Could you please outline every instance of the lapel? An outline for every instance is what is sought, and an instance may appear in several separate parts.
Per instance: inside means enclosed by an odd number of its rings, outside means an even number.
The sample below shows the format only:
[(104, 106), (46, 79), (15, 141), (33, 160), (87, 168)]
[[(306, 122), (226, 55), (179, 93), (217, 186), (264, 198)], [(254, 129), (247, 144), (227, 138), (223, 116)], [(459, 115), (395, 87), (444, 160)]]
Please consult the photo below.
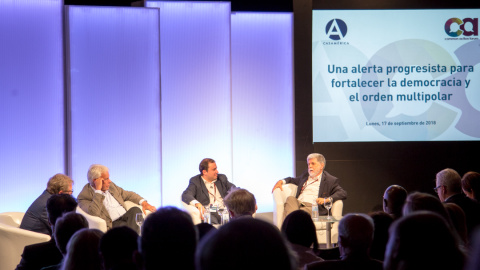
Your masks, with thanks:
[(328, 196), (327, 190), (327, 186), (326, 179), (325, 171), (323, 171), (322, 174), (320, 186), (319, 191), (319, 197), (324, 198)]
[(202, 177), (200, 175), (199, 179), (200, 181), (200, 185), (202, 189), (203, 194), (205, 195), (209, 203), (210, 201), (208, 190)]

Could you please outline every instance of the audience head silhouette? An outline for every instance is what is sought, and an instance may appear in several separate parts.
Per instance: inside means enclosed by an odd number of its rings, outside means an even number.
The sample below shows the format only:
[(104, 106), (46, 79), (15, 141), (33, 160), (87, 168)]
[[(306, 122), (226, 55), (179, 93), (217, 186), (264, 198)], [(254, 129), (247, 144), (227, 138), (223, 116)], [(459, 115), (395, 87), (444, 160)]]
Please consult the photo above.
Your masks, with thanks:
[(285, 219), (282, 225), (281, 230), (282, 233), (290, 243), (300, 245), (305, 247), (309, 247), (313, 246), (314, 251), (318, 249), (318, 243), (316, 229), (311, 217), (308, 213), (302, 210), (296, 210), (289, 214)]
[(383, 206), (384, 212), (388, 213), (389, 214), (395, 219), (396, 219), (402, 216), (402, 208), (404, 203), (407, 196), (407, 191), (402, 187), (398, 185), (390, 185), (385, 191), (383, 197)]
[(392, 216), (383, 211), (374, 212), (369, 214), (372, 219), (374, 223), (374, 232), (373, 241), (370, 250), (370, 257), (377, 260), (384, 261), (384, 255), (389, 234), (388, 233), (389, 228), (394, 221)]
[(88, 222), (85, 217), (77, 213), (73, 212), (70, 212), (65, 214), (61, 217), (57, 219), (55, 226), (54, 235), (57, 247), (64, 256), (67, 252), (66, 248), (69, 241), (73, 235), (73, 234), (82, 229), (88, 228)]
[(257, 209), (256, 200), (253, 194), (248, 191), (249, 190), (238, 188), (232, 188), (229, 193), (224, 199), (224, 203), (233, 219), (243, 216), (253, 216)]
[(401, 269), (405, 270), (424, 269), (463, 269), (464, 260), (464, 256), (458, 247), (456, 239), (452, 233), (444, 218), (437, 214), (429, 211), (418, 211), (405, 216), (393, 223), (390, 231), (390, 235), (385, 256), (384, 269), (388, 270)]
[(47, 201), (47, 205), (46, 205), (49, 223), (53, 226), (55, 225), (57, 219), (61, 217), (65, 213), (75, 211), (77, 204), (76, 200), (70, 195), (66, 194), (53, 194)]
[(220, 269), (241, 270), (250, 269), (248, 270), (263, 269), (291, 270), (296, 269), (296, 263), (293, 255), (277, 228), (267, 222), (256, 219), (245, 218), (234, 220), (220, 227), (215, 233), (209, 234), (200, 242), (195, 255), (196, 270), (215, 270)]
[(142, 234), (140, 241), (139, 250), (142, 256), (143, 269), (157, 269), (160, 267), (166, 269), (194, 269), (194, 254), (197, 241), (197, 232), (195, 227), (189, 214), (175, 207), (164, 207), (147, 216), (145, 222), (142, 227)]
[(87, 269), (92, 270), (103, 270), (103, 266), (98, 249), (100, 240), (103, 234), (100, 230), (94, 229), (81, 229), (73, 235), (68, 243), (67, 248), (67, 252), (61, 270), (83, 270)]
[(345, 259), (351, 257), (369, 257), (368, 252), (373, 240), (374, 224), (372, 218), (364, 214), (346, 214), (340, 221), (338, 227), (338, 243), (342, 259)]
[(132, 229), (126, 226), (122, 226), (120, 227), (115, 227), (107, 231), (100, 240), (99, 250), (103, 261), (105, 270), (128, 269), (135, 269), (133, 257), (137, 250), (137, 242), (138, 234)]
[(453, 169), (447, 168), (437, 173), (436, 178), (436, 184), (435, 191), (437, 192), (439, 199), (443, 202), (448, 198), (453, 195), (458, 194), (462, 192), (461, 179), (460, 175)]
[(475, 200), (480, 203), (480, 173), (471, 171), (464, 174), (461, 180), (462, 189), (466, 195), (470, 198)]

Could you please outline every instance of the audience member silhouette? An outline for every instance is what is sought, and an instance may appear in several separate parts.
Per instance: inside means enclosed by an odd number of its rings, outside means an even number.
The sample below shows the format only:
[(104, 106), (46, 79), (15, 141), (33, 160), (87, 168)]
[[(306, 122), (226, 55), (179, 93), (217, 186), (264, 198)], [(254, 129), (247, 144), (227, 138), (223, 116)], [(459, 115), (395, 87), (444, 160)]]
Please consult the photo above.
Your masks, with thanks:
[(471, 171), (464, 174), (461, 180), (462, 189), (466, 196), (478, 202), (480, 202), (480, 173)]
[(480, 229), (478, 229), (474, 231), (473, 236), (471, 240), (471, 244), (472, 243), (470, 252), (469, 257), (466, 263), (465, 270), (476, 270), (480, 269)]
[[(75, 232), (88, 227), (88, 222), (85, 217), (80, 214), (73, 212), (69, 212), (64, 214), (61, 218), (58, 218), (55, 225), (54, 234), (56, 245), (59, 250), (64, 257), (66, 254), (66, 248), (69, 241)], [(61, 269), (62, 263), (61, 263), (47, 267), (41, 269), (43, 270), (54, 270)]]
[(198, 233), (198, 240), (200, 241), (204, 236), (213, 231), (213, 232), (217, 230), (212, 224), (206, 223), (200, 223), (195, 225), (197, 229)]
[(455, 170), (447, 168), (437, 173), (436, 178), (436, 184), (435, 191), (437, 192), (438, 196), (442, 202), (454, 203), (461, 207), (465, 214), (467, 226), (467, 230), (469, 234), (472, 233), (476, 226), (480, 225), (480, 204), (473, 200), (467, 197), (462, 193), (461, 178), (459, 174)]
[(64, 259), (61, 270), (104, 270), (99, 251), (99, 244), (100, 240), (103, 235), (103, 232), (97, 229), (81, 229), (73, 235), (68, 243), (67, 248), (67, 253)]
[(383, 208), (384, 212), (390, 214), (394, 220), (402, 216), (402, 211), (403, 205), (407, 196), (407, 191), (402, 187), (398, 185), (390, 185), (385, 191), (383, 197)]
[(297, 265), (299, 269), (303, 269), (304, 265), (312, 262), (323, 261), (323, 259), (317, 256), (318, 248), (318, 243), (316, 229), (315, 225), (312, 220), (311, 215), (302, 210), (296, 210), (287, 215), (282, 225), (281, 230), (282, 234), (290, 243), (293, 250), (296, 254), (298, 259), (298, 263)]
[(326, 270), (351, 269), (365, 269), (382, 270), (382, 262), (374, 259), (371, 259), (369, 255), (369, 250), (373, 239), (374, 225), (373, 220), (368, 215), (362, 214), (347, 214), (340, 220), (338, 228), (339, 235), (338, 242), (342, 260), (335, 260), (312, 263), (307, 265), (304, 269), (322, 269)]
[(384, 256), (389, 234), (389, 227), (394, 221), (392, 216), (386, 213), (381, 211), (377, 211), (369, 214), (372, 219), (374, 223), (374, 234), (372, 244), (370, 250), (370, 257), (377, 260), (382, 261), (384, 260)]
[[(49, 266), (59, 264), (63, 257), (56, 245), (54, 237), (52, 237), (50, 241), (31, 245), (25, 246), (20, 263), (17, 265), (16, 269), (19, 270), (40, 269)], [(51, 195), (46, 204), (49, 224), (50, 222), (53, 232), (54, 230), (57, 219), (67, 212), (76, 211), (77, 203), (71, 195), (64, 194)]]
[(138, 234), (132, 229), (126, 226), (119, 227), (115, 227), (105, 233), (100, 240), (100, 247), (99, 245), (100, 254), (103, 260), (105, 270), (135, 270), (136, 266), (133, 259), (135, 252), (137, 252), (137, 242)]
[(232, 219), (245, 216), (251, 217), (256, 213), (257, 207), (255, 196), (247, 190), (239, 188), (233, 187), (225, 197), (224, 199), (224, 203), (228, 210)]
[(142, 227), (142, 235), (140, 239), (139, 249), (141, 256), (137, 256), (136, 260), (145, 270), (156, 269), (194, 269), (194, 255), (197, 242), (197, 234), (196, 229), (189, 214), (175, 207), (163, 207), (148, 216), (145, 221)]
[(420, 270), (429, 269), (442, 270), (463, 269), (465, 257), (458, 247), (456, 240), (444, 218), (437, 214), (429, 211), (417, 211), (406, 215), (393, 223), (390, 230), (390, 234), (385, 255), (384, 270)]
[(455, 229), (455, 230), (460, 238), (461, 242), (459, 243), (463, 243), (466, 247), (469, 243), (467, 228), (466, 223), (466, 218), (464, 213), (462, 209), (457, 205), (453, 203), (444, 203), (444, 206), (450, 218), (451, 223)]
[(262, 220), (247, 218), (243, 218), (234, 220), (220, 227), (217, 232), (208, 235), (204, 238), (200, 242), (195, 255), (195, 264), (197, 270), (218, 270), (222, 269), (237, 270), (263, 270), (267, 269), (286, 270), (292, 270), (297, 269), (294, 253), (288, 248), (286, 241), (281, 235), (277, 228), (272, 225)]

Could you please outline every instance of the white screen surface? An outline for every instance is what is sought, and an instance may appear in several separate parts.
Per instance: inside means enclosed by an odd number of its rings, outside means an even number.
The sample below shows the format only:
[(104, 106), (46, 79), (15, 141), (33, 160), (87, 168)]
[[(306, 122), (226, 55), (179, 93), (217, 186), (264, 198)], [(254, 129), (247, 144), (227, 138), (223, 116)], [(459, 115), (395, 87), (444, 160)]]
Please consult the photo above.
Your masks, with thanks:
[(480, 136), (480, 125), (477, 119), (480, 115), (480, 82), (479, 71), (480, 55), (478, 35), (478, 10), (314, 10), (312, 20), (312, 84), (313, 142), (382, 141), (435, 141), (478, 140)]

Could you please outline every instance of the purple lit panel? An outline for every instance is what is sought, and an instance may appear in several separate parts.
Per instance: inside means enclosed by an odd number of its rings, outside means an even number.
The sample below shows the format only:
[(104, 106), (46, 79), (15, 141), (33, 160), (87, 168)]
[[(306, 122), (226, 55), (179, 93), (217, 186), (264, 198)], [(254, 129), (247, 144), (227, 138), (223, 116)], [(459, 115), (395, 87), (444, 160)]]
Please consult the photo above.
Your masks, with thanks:
[(273, 212), (273, 202), (271, 191), (275, 182), (289, 176), (294, 176), (294, 142), (293, 73), (293, 31), (293, 15), (289, 13), (244, 13), (238, 12), (231, 15), (232, 71), (232, 96), (233, 170), (237, 185), (247, 189), (255, 195), (259, 207), (258, 212)]
[(147, 6), (160, 8), (161, 75), (162, 84), (162, 177), (163, 205), (179, 205), (181, 194), (188, 184), (189, 178), (199, 173), (198, 166), (202, 158), (209, 157), (215, 159), (220, 173), (224, 173), (231, 181), (236, 182), (232, 177), (231, 116), (230, 53), (230, 2), (172, 2), (147, 2)]
[(25, 212), (31, 203), (45, 190), (48, 179), (55, 174), (65, 172), (64, 155), (65, 146), (64, 135), (64, 98), (62, 24), (63, 1), (45, 1), (18, 0), (14, 1), (0, 1), (0, 187), (0, 212), (14, 211)]
[(109, 167), (111, 180), (125, 189), (134, 191), (156, 206), (160, 206), (161, 162), (160, 111), (159, 16), (158, 9), (69, 6), (68, 10), (71, 89), (72, 141), (72, 169), (75, 183), (75, 194), (78, 194), (87, 182), (86, 174), (89, 166), (95, 163), (103, 164)]

